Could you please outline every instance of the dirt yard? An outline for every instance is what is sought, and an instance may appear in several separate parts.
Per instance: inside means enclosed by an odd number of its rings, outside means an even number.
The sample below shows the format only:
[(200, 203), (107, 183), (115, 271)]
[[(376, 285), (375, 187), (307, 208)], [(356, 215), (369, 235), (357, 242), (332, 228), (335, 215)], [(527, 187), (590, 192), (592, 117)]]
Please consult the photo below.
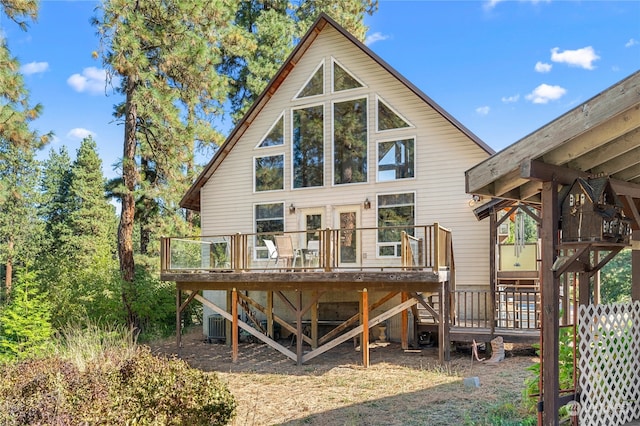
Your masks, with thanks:
[[(193, 367), (217, 373), (228, 386), (238, 401), (238, 410), (234, 425), (477, 425), (489, 424), (488, 416), (499, 408), (518, 411), (524, 379), (531, 374), (525, 369), (536, 361), (531, 350), (520, 348), (508, 350), (506, 360), (496, 365), (471, 362), (471, 352), (464, 350), (454, 351), (450, 362), (439, 366), (436, 348), (402, 351), (397, 343), (371, 344), (370, 368), (362, 368), (362, 354), (349, 342), (317, 357), (301, 366), (263, 344), (245, 343), (240, 344), (238, 363), (231, 363), (231, 349), (223, 344), (208, 344), (198, 329), (183, 337), (183, 347), (180, 355)], [(177, 353), (174, 339), (150, 345), (157, 354), (173, 355)], [(480, 388), (464, 387), (463, 378), (479, 377)]]

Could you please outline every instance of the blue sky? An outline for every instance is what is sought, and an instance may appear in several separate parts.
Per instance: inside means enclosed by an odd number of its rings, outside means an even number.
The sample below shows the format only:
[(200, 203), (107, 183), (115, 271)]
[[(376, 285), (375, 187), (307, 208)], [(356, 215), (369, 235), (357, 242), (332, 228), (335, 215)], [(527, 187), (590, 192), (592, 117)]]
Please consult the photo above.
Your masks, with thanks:
[[(495, 150), (501, 150), (636, 71), (640, 68), (640, 1), (505, 1), (405, 1), (381, 0), (378, 12), (365, 20), (369, 27), (367, 43), (371, 49)], [(7, 40), (12, 53), (19, 58), (32, 101), (44, 105), (43, 115), (34, 125), (41, 132), (52, 130), (57, 134), (50, 148), (67, 145), (73, 157), (83, 136), (91, 133), (97, 142), (107, 177), (117, 176), (112, 166), (122, 156), (123, 127), (112, 122), (113, 105), (122, 100), (110, 91), (105, 96), (104, 75), (100, 61), (93, 59), (92, 54), (98, 47), (98, 39), (90, 22), (97, 1), (58, 1), (42, 0), (39, 20), (24, 33), (4, 17), (0, 18), (0, 32)], [(47, 157), (49, 148), (45, 148), (42, 157)]]

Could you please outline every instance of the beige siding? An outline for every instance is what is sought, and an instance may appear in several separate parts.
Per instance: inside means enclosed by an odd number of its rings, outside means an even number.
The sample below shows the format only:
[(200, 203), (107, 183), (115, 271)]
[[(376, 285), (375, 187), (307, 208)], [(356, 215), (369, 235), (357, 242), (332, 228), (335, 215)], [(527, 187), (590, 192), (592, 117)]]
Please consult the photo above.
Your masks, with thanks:
[[(373, 202), (370, 210), (361, 210), (361, 226), (376, 227), (376, 195), (381, 194), (416, 191), (416, 223), (422, 225), (437, 222), (453, 231), (454, 251), (457, 270), (457, 286), (463, 287), (488, 285), (489, 266), (488, 247), (488, 221), (478, 222), (468, 204), (470, 197), (465, 191), (465, 171), (487, 157), (487, 153), (364, 53), (328, 25), (321, 33), (284, 82), (201, 191), (201, 206), (203, 234), (210, 235), (221, 233), (254, 232), (253, 204), (267, 202), (284, 202), (287, 207), (293, 203), (298, 211), (305, 208), (320, 207), (326, 210), (325, 226), (335, 227), (331, 213), (333, 206), (361, 204), (367, 198)], [(368, 183), (336, 186), (332, 186), (331, 152), (331, 99), (349, 99), (363, 96), (368, 98), (369, 124)], [(316, 104), (325, 103), (325, 184), (323, 188), (291, 190), (291, 107)], [(416, 137), (416, 175), (414, 179), (376, 183), (376, 141), (397, 138)], [(281, 191), (253, 193), (253, 160), (255, 156), (280, 154), (285, 154), (285, 189)], [(376, 133), (376, 94), (413, 124), (414, 128)], [(368, 86), (332, 95), (330, 74), (332, 57)], [(301, 100), (292, 100), (322, 59), (325, 65), (325, 95)], [(285, 146), (256, 149), (256, 145), (283, 111), (285, 111)], [(291, 231), (298, 229), (298, 218), (285, 208), (285, 228)], [(375, 256), (375, 248), (365, 249)]]

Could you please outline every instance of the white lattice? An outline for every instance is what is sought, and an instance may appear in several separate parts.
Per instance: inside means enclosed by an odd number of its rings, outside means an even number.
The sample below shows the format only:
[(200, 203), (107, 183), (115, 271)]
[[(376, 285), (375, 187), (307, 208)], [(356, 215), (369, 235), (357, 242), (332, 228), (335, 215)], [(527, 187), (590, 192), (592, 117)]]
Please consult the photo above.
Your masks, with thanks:
[(596, 305), (580, 306), (578, 327), (579, 343), (579, 384), (581, 392), (579, 417), (580, 425), (595, 426), (605, 426), (622, 425), (632, 420), (640, 418), (640, 301), (626, 304)]

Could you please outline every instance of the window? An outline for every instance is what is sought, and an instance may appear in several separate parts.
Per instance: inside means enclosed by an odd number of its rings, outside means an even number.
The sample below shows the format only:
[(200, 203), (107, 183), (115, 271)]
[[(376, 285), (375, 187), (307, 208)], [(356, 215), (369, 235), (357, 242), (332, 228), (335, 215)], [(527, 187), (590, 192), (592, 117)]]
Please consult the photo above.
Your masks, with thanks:
[(270, 156), (258, 157), (254, 159), (255, 187), (256, 192), (264, 191), (283, 190), (284, 188), (284, 155), (276, 155)]
[(414, 178), (414, 172), (415, 152), (414, 150), (415, 142), (414, 138), (400, 140), (386, 141), (378, 142), (378, 181), (386, 181), (410, 178)]
[(363, 182), (367, 182), (367, 98), (334, 103), (334, 126), (334, 184), (343, 184)]
[(400, 257), (401, 253), (401, 234), (403, 230), (413, 237), (414, 233), (415, 213), (415, 193), (402, 193), (398, 194), (378, 195), (378, 257)]
[(335, 61), (332, 61), (333, 73), (333, 91), (335, 92), (347, 90), (357, 88), (364, 87), (364, 85), (350, 73)]
[[(273, 236), (268, 234), (284, 232), (284, 203), (271, 203), (269, 204), (259, 204), (255, 205), (255, 226), (256, 230), (255, 253), (256, 259), (268, 259), (268, 252), (263, 239), (273, 239)], [(259, 235), (261, 234), (266, 234), (268, 235)]]
[(383, 101), (378, 98), (377, 101), (377, 130), (381, 131), (404, 128), (412, 127), (408, 122), (397, 113)]
[(293, 110), (292, 126), (293, 188), (297, 188), (316, 187), (324, 185), (324, 150), (323, 129), (324, 125), (323, 114), (323, 105), (315, 106)]
[(274, 123), (269, 131), (265, 137), (261, 141), (258, 146), (260, 148), (273, 146), (284, 145), (284, 113), (282, 113), (275, 123)]
[(320, 64), (306, 83), (296, 96), (296, 98), (301, 98), (319, 95), (322, 95), (324, 92), (324, 61), (320, 63)]

